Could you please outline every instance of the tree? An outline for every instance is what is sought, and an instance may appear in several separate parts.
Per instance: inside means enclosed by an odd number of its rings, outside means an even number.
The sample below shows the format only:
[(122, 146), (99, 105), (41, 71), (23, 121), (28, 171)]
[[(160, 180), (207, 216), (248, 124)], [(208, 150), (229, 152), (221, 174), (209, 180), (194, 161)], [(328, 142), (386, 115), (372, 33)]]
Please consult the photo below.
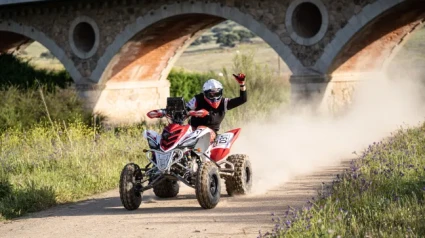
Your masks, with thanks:
[(212, 37), (208, 35), (204, 36), (202, 36), (200, 41), (202, 42), (200, 43), (208, 43), (212, 41)]
[(239, 40), (239, 37), (237, 35), (230, 33), (228, 34), (222, 35), (221, 37), (217, 38), (217, 39), (216, 43), (222, 45), (220, 46), (234, 47), (235, 45), (235, 43), (234, 42)]
[(192, 42), (191, 46), (196, 46), (202, 44), (201, 40), (199, 38), (197, 39), (196, 40)]
[(244, 30), (236, 30), (235, 33), (239, 36), (239, 40), (242, 41), (246, 41), (254, 37), (255, 37), (255, 33), (254, 35), (252, 32)]

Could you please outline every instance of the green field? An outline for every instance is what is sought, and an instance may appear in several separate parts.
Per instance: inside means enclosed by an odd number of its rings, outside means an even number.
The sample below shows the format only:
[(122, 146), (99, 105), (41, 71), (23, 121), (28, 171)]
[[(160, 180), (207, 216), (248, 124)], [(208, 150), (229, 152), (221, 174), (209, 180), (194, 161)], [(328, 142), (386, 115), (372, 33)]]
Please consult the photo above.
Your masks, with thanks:
[[(241, 44), (234, 48), (221, 49), (217, 44), (207, 44), (190, 48), (181, 56), (175, 65), (176, 68), (186, 69), (190, 71), (203, 72), (213, 71), (217, 73), (221, 71), (223, 68), (232, 64), (233, 57), (237, 54), (255, 53), (256, 57), (256, 61), (262, 65), (268, 65), (273, 71), (278, 72), (280, 67), (281, 74), (289, 74), (290, 72), (286, 65), (271, 47), (265, 43), (257, 40), (254, 44)], [(48, 53), (48, 50), (39, 43), (35, 42), (25, 49), (25, 53), (20, 55), (23, 57), (30, 60), (33, 65), (39, 68), (58, 70), (63, 69), (63, 65), (55, 58), (51, 58), (39, 57), (43, 53)]]
[[(233, 22), (227, 21), (214, 27), (209, 31), (205, 32), (202, 36), (209, 36), (213, 38), (211, 42), (204, 44), (189, 47), (182, 55), (174, 66), (178, 69), (184, 69), (189, 71), (202, 72), (212, 71), (217, 73), (222, 71), (223, 67), (227, 67), (232, 64), (233, 57), (238, 54), (245, 54), (254, 53), (256, 62), (262, 65), (267, 65), (272, 71), (286, 75), (291, 73), (286, 65), (273, 49), (260, 38), (256, 37), (250, 39), (251, 43), (246, 43), (236, 44), (236, 47), (230, 48), (221, 46), (215, 42), (216, 38), (213, 37), (213, 29), (218, 29), (225, 28), (234, 31), (243, 30), (247, 31), (247, 29)], [(43, 68), (57, 70), (63, 69), (63, 65), (42, 45), (38, 42), (34, 42), (23, 51), (19, 53), (19, 56), (30, 60), (31, 64), (39, 68)]]

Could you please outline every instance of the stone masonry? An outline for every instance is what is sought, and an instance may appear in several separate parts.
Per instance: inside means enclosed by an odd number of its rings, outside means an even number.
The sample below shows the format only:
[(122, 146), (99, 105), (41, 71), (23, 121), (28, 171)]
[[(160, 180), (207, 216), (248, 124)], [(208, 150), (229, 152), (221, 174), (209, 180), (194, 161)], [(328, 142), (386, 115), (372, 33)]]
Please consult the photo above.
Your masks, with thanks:
[(284, 60), (293, 74), (291, 81), (293, 103), (312, 99), (328, 111), (344, 105), (359, 80), (367, 79), (371, 72), (381, 71), (412, 31), (422, 26), (425, 10), (425, 2), (421, 0), (218, 0), (211, 1), (131, 0), (80, 0), (74, 1), (0, 0), (0, 52), (10, 51), (34, 41), (38, 41), (51, 51), (63, 64), (73, 78), (81, 95), (94, 110), (105, 114), (116, 120), (138, 121), (147, 110), (163, 106), (169, 93), (169, 85), (166, 78), (174, 63), (185, 49), (205, 30), (226, 19), (232, 20), (246, 27), (267, 42)]

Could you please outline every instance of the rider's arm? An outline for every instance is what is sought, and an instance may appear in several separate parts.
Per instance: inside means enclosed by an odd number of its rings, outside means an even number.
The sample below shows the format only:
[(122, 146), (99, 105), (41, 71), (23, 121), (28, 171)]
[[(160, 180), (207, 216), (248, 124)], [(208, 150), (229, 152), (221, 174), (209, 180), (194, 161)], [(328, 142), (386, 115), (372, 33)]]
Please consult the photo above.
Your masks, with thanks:
[(247, 94), (245, 86), (242, 88), (241, 86), (240, 95), (239, 97), (230, 99), (226, 98), (225, 101), (226, 110), (230, 110), (239, 106), (247, 102)]

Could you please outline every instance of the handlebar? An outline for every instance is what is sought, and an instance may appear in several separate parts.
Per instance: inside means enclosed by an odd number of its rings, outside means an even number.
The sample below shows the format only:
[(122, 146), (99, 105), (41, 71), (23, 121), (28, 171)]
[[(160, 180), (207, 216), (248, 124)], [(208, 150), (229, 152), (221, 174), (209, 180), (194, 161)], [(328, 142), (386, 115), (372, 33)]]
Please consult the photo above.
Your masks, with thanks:
[[(158, 110), (153, 110), (147, 113), (147, 116), (152, 119), (155, 118), (161, 118), (165, 116), (169, 117), (170, 118), (173, 116), (169, 114), (166, 109), (160, 109)], [(204, 109), (203, 109), (196, 111), (193, 110), (189, 111), (185, 111), (188, 113), (185, 115), (181, 115), (180, 113), (180, 116), (184, 116), (184, 120), (188, 118), (190, 116), (194, 117), (198, 117), (202, 118), (210, 114), (209, 113), (209, 112)]]
[(202, 110), (194, 111), (189, 111), (188, 113), (190, 116), (203, 118), (204, 117), (210, 114), (209, 113), (209, 112), (204, 109), (200, 109)]

